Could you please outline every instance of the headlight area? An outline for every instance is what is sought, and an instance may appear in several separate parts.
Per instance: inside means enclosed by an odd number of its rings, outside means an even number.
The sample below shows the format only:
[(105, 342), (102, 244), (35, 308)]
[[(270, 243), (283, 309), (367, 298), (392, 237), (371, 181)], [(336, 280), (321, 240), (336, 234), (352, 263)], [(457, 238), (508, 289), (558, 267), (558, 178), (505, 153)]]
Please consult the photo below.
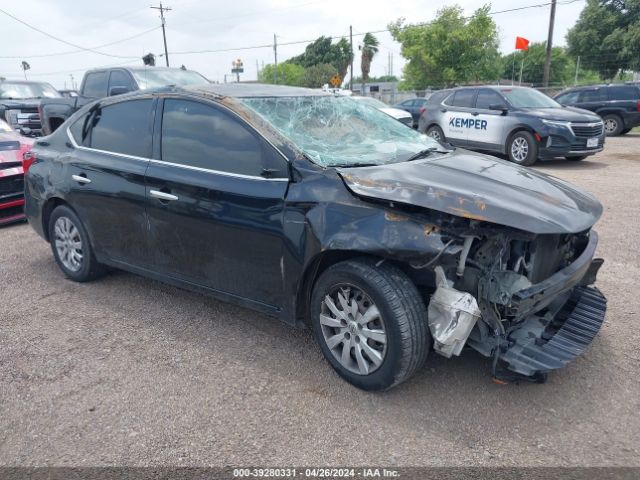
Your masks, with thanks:
[(603, 260), (593, 259), (598, 236), (593, 230), (576, 234), (533, 235), (525, 232), (509, 231), (487, 235), (471, 233), (456, 236), (442, 250), (455, 247), (459, 253), (455, 259), (441, 252), (424, 265), (413, 265), (414, 269), (426, 266), (434, 273), (434, 288), (429, 299), (428, 321), (434, 342), (434, 350), (445, 357), (459, 355), (465, 345), (492, 359), (492, 372), (496, 381), (543, 381), (549, 371), (562, 367), (585, 350), (598, 331), (604, 319), (607, 299), (592, 286)]

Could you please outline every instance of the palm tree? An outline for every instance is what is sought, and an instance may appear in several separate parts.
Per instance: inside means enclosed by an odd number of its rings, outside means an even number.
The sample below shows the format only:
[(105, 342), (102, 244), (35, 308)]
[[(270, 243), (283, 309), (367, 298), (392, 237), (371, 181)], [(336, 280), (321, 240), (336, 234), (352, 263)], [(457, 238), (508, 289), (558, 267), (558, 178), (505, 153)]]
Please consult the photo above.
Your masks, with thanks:
[(366, 33), (363, 39), (363, 43), (360, 47), (361, 51), (361, 61), (362, 83), (362, 93), (364, 96), (364, 86), (369, 78), (371, 63), (373, 58), (378, 51), (379, 42), (377, 38), (370, 33)]

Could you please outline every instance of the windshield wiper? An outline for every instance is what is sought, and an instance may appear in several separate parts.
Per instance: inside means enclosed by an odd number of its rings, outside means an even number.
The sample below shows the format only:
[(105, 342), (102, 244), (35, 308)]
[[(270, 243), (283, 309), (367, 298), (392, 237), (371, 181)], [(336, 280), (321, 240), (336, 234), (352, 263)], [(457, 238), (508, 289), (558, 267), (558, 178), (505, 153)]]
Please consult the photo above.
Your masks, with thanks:
[(437, 152), (440, 153), (449, 153), (449, 151), (447, 150), (442, 150), (437, 147), (430, 147), (428, 148), (420, 151), (411, 156), (404, 161), (411, 161), (423, 158), (425, 158), (432, 154)]

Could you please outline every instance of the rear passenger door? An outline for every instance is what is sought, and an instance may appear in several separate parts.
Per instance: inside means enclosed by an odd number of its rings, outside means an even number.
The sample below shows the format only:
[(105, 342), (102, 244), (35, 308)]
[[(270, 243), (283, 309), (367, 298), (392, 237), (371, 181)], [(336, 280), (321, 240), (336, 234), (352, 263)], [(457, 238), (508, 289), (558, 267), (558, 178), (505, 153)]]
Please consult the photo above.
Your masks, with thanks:
[(447, 140), (456, 145), (467, 146), (469, 133), (469, 126), (472, 120), (475, 121), (475, 116), (472, 115), (476, 89), (466, 89), (457, 90), (443, 102), (441, 111), (442, 115), (442, 122), (441, 126)]
[(282, 304), (282, 280), (280, 272), (283, 245), (282, 214), (285, 194), (288, 184), (288, 163), (276, 150), (240, 119), (224, 107), (189, 98), (169, 97), (163, 100), (162, 115), (156, 123), (154, 158), (147, 172), (147, 207), (150, 245), (154, 255), (154, 267), (159, 273), (217, 291), (252, 300), (268, 309)]
[(79, 215), (91, 238), (95, 251), (99, 258), (138, 267), (146, 266), (149, 259), (148, 254), (145, 209), (145, 173), (151, 155), (152, 141), (153, 107), (154, 100), (150, 97), (99, 106), (78, 119), (69, 129), (70, 139), (75, 147), (65, 161), (65, 181), (69, 188), (67, 199)]

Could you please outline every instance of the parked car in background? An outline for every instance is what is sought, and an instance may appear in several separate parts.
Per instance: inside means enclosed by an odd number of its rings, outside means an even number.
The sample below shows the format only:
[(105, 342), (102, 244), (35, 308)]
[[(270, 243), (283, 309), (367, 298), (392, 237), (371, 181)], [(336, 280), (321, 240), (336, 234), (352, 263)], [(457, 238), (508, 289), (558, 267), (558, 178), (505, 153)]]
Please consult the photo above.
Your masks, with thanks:
[(401, 109), (407, 111), (412, 115), (413, 121), (413, 127), (417, 128), (419, 121), (420, 116), (424, 110), (428, 99), (422, 98), (416, 98), (403, 101), (397, 104), (393, 105), (393, 108)]
[(62, 97), (55, 88), (46, 82), (40, 82), (16, 80), (4, 80), (0, 82), (0, 119), (4, 120), (9, 124), (11, 128), (23, 135), (33, 137), (42, 135), (42, 129), (39, 108), (44, 99), (56, 99)]
[(391, 107), (379, 100), (371, 97), (364, 97), (354, 96), (350, 97), (357, 101), (366, 104), (383, 112), (389, 115), (404, 124), (410, 127), (413, 127), (413, 118), (411, 114), (405, 110), (400, 109), (393, 107)]
[(78, 96), (67, 98), (58, 98), (54, 100), (44, 101), (40, 103), (40, 115), (42, 119), (43, 132), (46, 136), (54, 131), (70, 116), (81, 107), (100, 98), (117, 95), (134, 91), (156, 88), (169, 85), (186, 86), (210, 83), (205, 77), (196, 72), (179, 68), (147, 67), (118, 67), (91, 70), (86, 72), (83, 78)]
[(29, 224), (50, 243), (57, 266), (70, 279), (84, 283), (105, 273), (108, 265), (236, 302), (276, 317), (292, 325), (309, 325), (330, 365), (346, 380), (364, 390), (386, 390), (411, 377), (424, 363), (431, 348), (445, 357), (459, 355), (465, 345), (492, 359), (492, 374), (504, 380), (543, 381), (547, 372), (563, 367), (587, 348), (605, 320), (606, 299), (593, 285), (603, 260), (594, 258), (598, 237), (592, 228), (603, 210), (596, 198), (564, 181), (489, 156), (449, 148), (361, 102), (317, 90), (269, 85), (234, 83), (141, 92), (101, 100), (80, 110), (57, 132), (36, 144), (25, 187)]
[(627, 133), (633, 128), (640, 125), (640, 85), (630, 84), (622, 84), (618, 85), (600, 85), (571, 88), (560, 93), (555, 97), (556, 101), (562, 104), (582, 108), (596, 113), (603, 119), (606, 135), (611, 136), (623, 135)]
[(0, 226), (25, 219), (23, 210), (24, 200), (24, 172), (30, 164), (31, 159), (24, 156), (31, 148), (33, 140), (18, 134), (4, 121), (0, 119)]
[(564, 107), (539, 91), (526, 87), (501, 86), (458, 87), (435, 96), (433, 101), (428, 102), (419, 124), (420, 131), (442, 142), (448, 142), (457, 146), (506, 154), (512, 162), (522, 165), (531, 165), (539, 159), (564, 157), (570, 160), (581, 160), (602, 150), (605, 139), (603, 121), (596, 115), (589, 111), (571, 107)]

